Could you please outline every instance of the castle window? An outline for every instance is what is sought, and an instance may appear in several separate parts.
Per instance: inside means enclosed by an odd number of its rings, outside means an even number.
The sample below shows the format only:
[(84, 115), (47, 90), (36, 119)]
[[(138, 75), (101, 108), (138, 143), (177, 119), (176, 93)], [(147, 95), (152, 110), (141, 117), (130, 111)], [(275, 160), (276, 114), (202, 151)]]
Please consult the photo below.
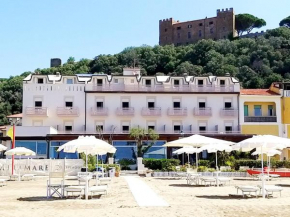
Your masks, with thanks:
[(177, 30), (181, 30), (181, 27), (177, 27)]
[(167, 35), (165, 38), (166, 42), (167, 40)]
[(192, 28), (192, 25), (188, 25), (188, 28)]
[(214, 33), (213, 28), (210, 28), (210, 33), (213, 34)]
[(167, 32), (167, 28), (163, 31)]
[(212, 25), (213, 23), (213, 21), (211, 21), (210, 20), (209, 25)]
[(203, 26), (203, 24), (201, 23), (199, 23), (199, 26)]
[(180, 39), (181, 34), (179, 32), (177, 35), (178, 39)]
[(199, 37), (203, 36), (202, 35), (202, 30), (199, 30)]
[(188, 32), (188, 37), (190, 40), (191, 36), (191, 32)]

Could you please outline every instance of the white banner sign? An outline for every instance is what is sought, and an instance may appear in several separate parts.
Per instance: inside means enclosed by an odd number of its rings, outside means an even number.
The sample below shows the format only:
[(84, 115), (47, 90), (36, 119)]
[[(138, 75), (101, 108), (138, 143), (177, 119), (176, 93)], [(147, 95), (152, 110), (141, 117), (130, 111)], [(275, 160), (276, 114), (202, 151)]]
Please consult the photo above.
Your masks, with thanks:
[[(44, 175), (48, 175), (49, 172), (65, 172), (67, 176), (68, 175), (77, 175), (78, 171), (79, 173), (85, 162), (81, 159), (15, 159), (14, 164), (14, 173), (17, 174), (27, 174)], [(11, 175), (12, 173), (12, 160), (10, 159), (0, 159), (0, 175)]]

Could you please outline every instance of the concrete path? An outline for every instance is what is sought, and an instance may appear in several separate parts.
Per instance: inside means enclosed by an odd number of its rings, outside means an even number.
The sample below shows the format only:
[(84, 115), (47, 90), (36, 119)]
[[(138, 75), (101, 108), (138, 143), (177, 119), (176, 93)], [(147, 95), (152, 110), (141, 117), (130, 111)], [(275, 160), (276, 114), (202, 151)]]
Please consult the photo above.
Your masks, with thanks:
[(128, 177), (125, 176), (124, 178), (127, 182), (130, 189), (135, 199), (139, 206), (169, 206), (167, 202), (165, 201), (158, 195), (143, 181), (139, 177), (127, 176)]

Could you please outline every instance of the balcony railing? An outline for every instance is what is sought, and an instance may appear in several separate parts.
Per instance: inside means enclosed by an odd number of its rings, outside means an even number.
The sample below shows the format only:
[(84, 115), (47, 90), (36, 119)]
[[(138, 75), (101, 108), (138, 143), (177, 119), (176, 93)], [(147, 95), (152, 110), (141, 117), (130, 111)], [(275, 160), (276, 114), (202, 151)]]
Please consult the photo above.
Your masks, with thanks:
[(275, 116), (248, 116), (244, 117), (244, 122), (277, 122), (277, 117)]
[(167, 113), (168, 116), (187, 116), (187, 108), (185, 107), (181, 108), (168, 108)]
[(45, 116), (49, 115), (47, 113), (47, 108), (45, 107), (26, 107), (25, 111), (26, 115), (35, 116)]
[(198, 107), (194, 108), (193, 114), (196, 116), (212, 116), (212, 110), (210, 107), (200, 108), (196, 108)]
[(160, 116), (161, 114), (161, 109), (160, 107), (150, 108), (143, 107), (141, 113), (142, 116)]
[(118, 107), (116, 111), (116, 114), (120, 116), (133, 116), (135, 112), (133, 107), (124, 108)]
[(222, 110), (221, 108), (220, 114), (221, 116), (232, 117), (237, 116), (238, 112), (238, 110), (233, 108), (223, 108)]
[(202, 85), (182, 84), (178, 85), (166, 84), (154, 84), (150, 85), (132, 84), (109, 84), (97, 85), (87, 84), (86, 86), (86, 90), (89, 91), (118, 91), (149, 92), (233, 92), (234, 90), (234, 85), (227, 85), (223, 86), (219, 85)]
[(107, 116), (108, 114), (108, 108), (106, 107), (92, 107), (91, 110), (91, 115), (94, 116)]
[(57, 115), (60, 116), (79, 116), (79, 111), (78, 107), (57, 107)]

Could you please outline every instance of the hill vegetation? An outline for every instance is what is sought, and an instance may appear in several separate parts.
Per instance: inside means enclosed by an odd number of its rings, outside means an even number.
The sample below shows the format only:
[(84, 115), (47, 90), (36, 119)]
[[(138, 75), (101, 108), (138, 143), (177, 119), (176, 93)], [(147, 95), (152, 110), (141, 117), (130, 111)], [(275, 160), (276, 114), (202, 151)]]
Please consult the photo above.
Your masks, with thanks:
[[(290, 29), (283, 23), (284, 26), (268, 31), (264, 37), (260, 37), (256, 39), (249, 39), (221, 40), (217, 41), (209, 40), (202, 40), (194, 44), (176, 47), (170, 45), (162, 47), (158, 46), (151, 47), (146, 45), (138, 47), (130, 47), (117, 54), (111, 55), (98, 55), (93, 60), (85, 59), (76, 62), (74, 58), (70, 57), (66, 63), (61, 66), (57, 67), (42, 69), (36, 69), (34, 73), (45, 74), (54, 74), (59, 71), (62, 75), (71, 75), (85, 73), (90, 73), (121, 74), (124, 67), (131, 67), (136, 66), (141, 67), (141, 71), (143, 75), (154, 75), (158, 73), (162, 73), (168, 75), (183, 75), (185, 74), (194, 76), (209, 75), (215, 75), (220, 76), (228, 74), (238, 78), (244, 88), (268, 88), (272, 82), (285, 80), (290, 82)], [(24, 72), (22, 75), (0, 80), (0, 125), (7, 124), (6, 115), (22, 112), (22, 79), (32, 72)]]

